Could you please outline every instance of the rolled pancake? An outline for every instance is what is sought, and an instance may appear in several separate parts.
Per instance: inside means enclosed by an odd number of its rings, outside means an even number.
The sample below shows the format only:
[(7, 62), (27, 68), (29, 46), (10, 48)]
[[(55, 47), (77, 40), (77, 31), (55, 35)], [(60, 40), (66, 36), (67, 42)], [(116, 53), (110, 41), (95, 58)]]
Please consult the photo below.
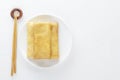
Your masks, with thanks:
[(27, 32), (28, 40), (27, 38), (28, 42), (27, 57), (33, 59), (58, 59), (59, 57), (58, 42), (58, 23), (56, 22), (30, 22), (27, 24), (27, 28), (28, 32), (27, 30), (28, 34)]
[[(50, 59), (50, 44), (51, 30), (51, 26), (47, 23), (45, 23), (41, 22), (43, 23), (38, 22), (36, 23), (31, 24), (33, 25), (28, 25), (28, 36), (28, 40), (29, 38), (28, 43), (28, 58), (39, 59)], [(32, 49), (32, 52), (30, 52), (31, 50), (29, 49)], [(29, 28), (33, 28), (31, 29), (29, 29)], [(31, 34), (30, 31), (30, 30), (31, 30)]]

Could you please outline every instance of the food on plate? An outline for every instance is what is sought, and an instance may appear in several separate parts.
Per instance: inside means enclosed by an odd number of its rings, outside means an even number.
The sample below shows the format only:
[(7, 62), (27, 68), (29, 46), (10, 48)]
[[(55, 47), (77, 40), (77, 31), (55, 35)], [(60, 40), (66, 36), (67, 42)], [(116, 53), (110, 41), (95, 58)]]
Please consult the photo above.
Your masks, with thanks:
[(27, 25), (27, 57), (33, 59), (57, 59), (59, 58), (58, 43), (58, 23), (56, 22), (28, 22)]

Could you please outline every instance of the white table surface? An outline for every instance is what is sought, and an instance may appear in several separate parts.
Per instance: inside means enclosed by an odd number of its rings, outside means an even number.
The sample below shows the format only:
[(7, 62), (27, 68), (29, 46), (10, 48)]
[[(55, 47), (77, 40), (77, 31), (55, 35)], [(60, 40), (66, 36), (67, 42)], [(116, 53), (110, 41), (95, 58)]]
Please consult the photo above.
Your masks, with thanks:
[[(0, 43), (0, 80), (13, 80), (11, 79), (18, 80), (120, 80), (120, 0), (0, 0), (0, 38), (1, 36)], [(24, 17), (19, 22), (18, 33), (25, 23), (27, 19), (31, 18), (32, 16), (37, 15), (43, 13), (49, 13), (54, 14), (63, 18), (64, 22), (67, 24), (69, 29), (73, 35), (73, 47), (71, 51), (71, 53), (69, 57), (63, 64), (56, 68), (55, 69), (39, 70), (35, 68), (30, 65), (23, 59), (21, 54), (19, 50), (18, 52), (17, 65), (17, 73), (13, 79), (10, 75), (11, 57), (12, 36), (13, 28), (13, 21), (11, 18), (9, 12), (14, 8), (17, 7), (21, 8), (24, 12)]]

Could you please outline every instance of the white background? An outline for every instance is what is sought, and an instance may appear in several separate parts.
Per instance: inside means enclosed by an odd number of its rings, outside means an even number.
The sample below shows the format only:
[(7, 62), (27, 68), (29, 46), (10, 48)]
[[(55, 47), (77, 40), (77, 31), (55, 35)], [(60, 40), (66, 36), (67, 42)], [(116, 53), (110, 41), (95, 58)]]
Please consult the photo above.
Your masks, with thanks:
[(43, 13), (49, 13), (54, 14), (63, 18), (64, 22), (67, 24), (69, 29), (73, 35), (73, 47), (71, 51), (71, 53), (69, 57), (63, 64), (58, 67), (54, 69), (40, 70), (38, 70), (27, 63), (22, 57), (20, 52), (18, 51), (17, 69), (17, 73), (14, 79), (17, 80), (120, 80), (120, 0), (0, 0), (0, 53), (0, 80), (13, 80), (10, 76), (11, 60), (12, 39), (13, 25), (13, 21), (10, 16), (10, 12), (13, 8), (17, 7), (21, 8), (24, 12), (24, 16), (23, 17), (19, 22), (18, 33), (25, 23), (26, 20), (36, 15)]

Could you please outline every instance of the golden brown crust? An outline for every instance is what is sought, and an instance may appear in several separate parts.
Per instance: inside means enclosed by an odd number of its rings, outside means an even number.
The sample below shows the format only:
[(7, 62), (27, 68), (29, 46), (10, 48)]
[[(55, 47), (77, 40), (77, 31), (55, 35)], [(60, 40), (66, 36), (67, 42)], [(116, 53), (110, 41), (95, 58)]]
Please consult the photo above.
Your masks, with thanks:
[(33, 28), (34, 28), (32, 23), (28, 23), (27, 26), (27, 57), (29, 58), (33, 58), (34, 56), (33, 57), (34, 53), (34, 32)]
[(51, 25), (51, 59), (58, 59), (59, 57), (58, 44), (58, 24), (56, 23), (50, 23)]
[(37, 59), (40, 59), (38, 58), (43, 59), (49, 59), (50, 57), (50, 41), (51, 33), (49, 24), (39, 23), (35, 25), (34, 30), (34, 44), (35, 44), (34, 48), (35, 52), (35, 56), (33, 56)]

